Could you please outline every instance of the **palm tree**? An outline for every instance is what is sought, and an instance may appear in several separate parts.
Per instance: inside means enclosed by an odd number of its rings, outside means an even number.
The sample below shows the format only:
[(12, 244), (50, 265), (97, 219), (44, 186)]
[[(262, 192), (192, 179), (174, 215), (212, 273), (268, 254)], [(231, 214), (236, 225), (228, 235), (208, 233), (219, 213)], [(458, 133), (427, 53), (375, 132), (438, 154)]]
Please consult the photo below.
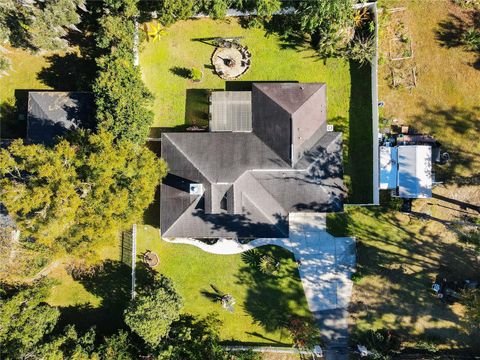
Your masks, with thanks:
[(147, 38), (150, 42), (150, 38), (151, 38), (153, 42), (159, 40), (162, 36), (166, 34), (166, 30), (161, 26), (162, 25), (158, 23), (156, 24), (151, 24), (149, 30), (149, 26), (146, 24), (144, 25), (144, 29), (147, 35)]

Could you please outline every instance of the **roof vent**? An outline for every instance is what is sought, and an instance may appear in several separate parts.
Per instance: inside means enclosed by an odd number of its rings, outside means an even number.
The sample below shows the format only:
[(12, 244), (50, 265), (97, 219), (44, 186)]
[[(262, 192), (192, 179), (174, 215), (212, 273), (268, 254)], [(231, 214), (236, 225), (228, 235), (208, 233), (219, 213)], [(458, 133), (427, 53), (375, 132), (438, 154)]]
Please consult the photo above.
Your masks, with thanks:
[(203, 184), (192, 183), (189, 187), (189, 191), (191, 195), (202, 195), (204, 191), (203, 186)]

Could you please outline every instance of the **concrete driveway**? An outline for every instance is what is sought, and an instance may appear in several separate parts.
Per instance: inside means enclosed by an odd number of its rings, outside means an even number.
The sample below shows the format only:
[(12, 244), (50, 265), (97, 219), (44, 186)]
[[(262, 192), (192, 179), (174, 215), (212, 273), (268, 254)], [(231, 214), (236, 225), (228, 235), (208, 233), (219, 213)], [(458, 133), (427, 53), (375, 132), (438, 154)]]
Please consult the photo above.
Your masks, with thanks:
[(355, 269), (356, 258), (355, 253), (355, 239), (348, 237), (334, 237), (326, 232), (326, 214), (302, 213), (289, 214), (290, 240), (296, 259), (301, 261), (299, 269), (301, 279), (309, 306), (318, 321), (321, 332), (327, 344), (326, 359), (348, 359), (348, 315), (347, 308), (350, 300), (353, 284), (351, 280), (351, 276)]

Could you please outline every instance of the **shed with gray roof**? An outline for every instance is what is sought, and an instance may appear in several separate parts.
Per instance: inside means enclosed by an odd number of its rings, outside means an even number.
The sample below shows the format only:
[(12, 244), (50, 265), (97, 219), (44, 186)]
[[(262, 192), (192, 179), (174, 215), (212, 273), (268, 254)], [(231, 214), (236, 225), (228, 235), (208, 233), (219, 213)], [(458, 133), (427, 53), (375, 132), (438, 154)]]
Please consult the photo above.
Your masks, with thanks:
[(27, 136), (27, 140), (31, 143), (39, 143), (49, 145), (54, 144), (59, 137), (63, 137), (70, 130), (78, 128), (90, 129), (94, 127), (95, 123), (95, 110), (93, 94), (88, 92), (68, 92), (46, 91), (31, 91), (28, 95)]

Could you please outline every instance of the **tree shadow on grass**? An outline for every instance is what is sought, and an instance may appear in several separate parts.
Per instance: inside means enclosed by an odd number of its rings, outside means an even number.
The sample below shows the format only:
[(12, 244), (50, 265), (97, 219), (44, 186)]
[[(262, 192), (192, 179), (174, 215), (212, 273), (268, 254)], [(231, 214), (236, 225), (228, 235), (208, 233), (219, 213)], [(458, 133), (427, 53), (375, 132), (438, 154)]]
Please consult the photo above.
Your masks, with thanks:
[(76, 53), (72, 52), (62, 56), (57, 54), (47, 57), (48, 66), (41, 69), (37, 76), (40, 81), (56, 90), (63, 91), (89, 91), (96, 75), (96, 64), (94, 60), (82, 57)]
[(191, 75), (190, 69), (184, 67), (175, 66), (169, 69), (169, 71), (175, 75), (186, 79), (189, 79)]
[(277, 259), (280, 265), (276, 275), (271, 275), (262, 273), (257, 265), (252, 265), (248, 259), (237, 275), (237, 283), (247, 288), (247, 295), (244, 304), (244, 310), (252, 316), (255, 322), (264, 328), (266, 332), (280, 331), (288, 338), (288, 333), (286, 329), (291, 318), (309, 316), (308, 307), (298, 272), (297, 267), (292, 254), (286, 250), (278, 247), (268, 246), (257, 249), (259, 256), (268, 255), (275, 259)]
[[(466, 45), (463, 37), (467, 30), (472, 28), (476, 29), (480, 28), (480, 12), (471, 10), (462, 12), (461, 15), (449, 14), (448, 19), (440, 22), (436, 31), (436, 38), (440, 43), (443, 46), (447, 48), (466, 47)], [(476, 62), (471, 64), (474, 68), (479, 69), (480, 57), (479, 57)], [(480, 51), (471, 50), (480, 55)]]
[(65, 307), (60, 308), (61, 315), (58, 328), (62, 329), (68, 324), (74, 324), (79, 329), (84, 331), (88, 330), (91, 326), (95, 326), (99, 332), (106, 335), (115, 333), (117, 329), (125, 328), (123, 317), (123, 313), (128, 304), (131, 297), (131, 271), (130, 267), (119, 261), (108, 260), (103, 262), (99, 268), (91, 275), (79, 276), (74, 279), (82, 284), (87, 291), (101, 299), (99, 307), (95, 308), (88, 304), (83, 304)]
[(421, 124), (423, 131), (434, 136), (442, 144), (442, 148), (449, 152), (451, 160), (446, 164), (436, 168), (436, 181), (448, 180), (459, 175), (459, 171), (464, 169), (470, 172), (475, 173), (478, 168), (479, 164), (478, 154), (474, 147), (478, 145), (478, 139), (480, 108), (479, 106), (469, 109), (463, 108), (456, 106), (445, 108), (438, 106), (431, 107), (421, 102), (418, 107), (421, 109), (421, 113), (413, 118), (413, 123)]
[(281, 49), (293, 49), (299, 51), (303, 51), (308, 48), (310, 44), (309, 39), (300, 28), (297, 17), (290, 15), (285, 15), (281, 16), (273, 16), (272, 19), (264, 24), (267, 37), (271, 35), (278, 35), (280, 38), (280, 43), (279, 45)]
[[(349, 308), (353, 321), (363, 324), (362, 328), (370, 326), (378, 326), (378, 321), (387, 323), (390, 329), (398, 332), (410, 340), (414, 341), (432, 337), (448, 343), (453, 337), (455, 341), (466, 341), (467, 337), (459, 332), (457, 326), (462, 326), (463, 321), (451, 307), (437, 299), (431, 289), (432, 282), (439, 273), (446, 272), (451, 280), (468, 278), (478, 272), (478, 264), (475, 259), (475, 254), (457, 243), (443, 240), (437, 233), (433, 233), (428, 223), (415, 218), (400, 216), (396, 212), (379, 207), (365, 208), (349, 208), (347, 213), (336, 219), (330, 220), (329, 229), (333, 227), (349, 235), (354, 234), (357, 239), (357, 276), (359, 280), (354, 286), (354, 301)], [(424, 330), (419, 332), (418, 325), (427, 323)]]
[(210, 287), (212, 291), (206, 290), (204, 289), (200, 291), (201, 295), (213, 302), (217, 303), (222, 301), (222, 299), (226, 294), (224, 293), (214, 285), (210, 283)]

